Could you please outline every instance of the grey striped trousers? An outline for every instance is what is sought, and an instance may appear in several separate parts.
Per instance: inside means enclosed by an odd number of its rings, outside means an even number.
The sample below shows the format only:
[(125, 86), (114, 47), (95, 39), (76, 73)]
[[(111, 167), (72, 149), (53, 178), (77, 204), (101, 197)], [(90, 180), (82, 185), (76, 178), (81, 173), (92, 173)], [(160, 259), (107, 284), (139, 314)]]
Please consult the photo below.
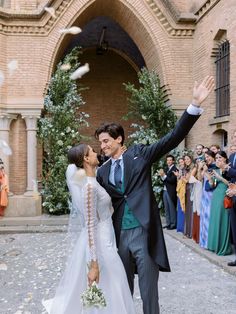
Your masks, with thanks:
[(137, 267), (138, 275), (139, 285), (141, 296), (143, 303), (143, 310), (144, 314), (159, 314), (158, 287), (159, 270), (158, 267), (151, 258), (148, 252), (148, 236), (147, 232), (142, 226), (131, 229), (121, 230), (118, 252), (120, 256), (125, 268), (130, 289), (132, 294), (134, 290), (134, 279), (135, 263)]

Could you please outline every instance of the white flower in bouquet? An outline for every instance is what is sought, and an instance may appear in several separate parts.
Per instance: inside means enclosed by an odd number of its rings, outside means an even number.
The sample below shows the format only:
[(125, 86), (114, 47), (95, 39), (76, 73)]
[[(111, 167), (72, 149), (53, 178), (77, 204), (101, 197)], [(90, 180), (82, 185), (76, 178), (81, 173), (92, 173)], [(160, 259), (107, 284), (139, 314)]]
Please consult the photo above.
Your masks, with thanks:
[(84, 291), (81, 296), (81, 301), (83, 305), (83, 307), (88, 308), (92, 307), (101, 308), (106, 307), (106, 301), (103, 293), (101, 289), (100, 290), (95, 282), (93, 282), (93, 284)]

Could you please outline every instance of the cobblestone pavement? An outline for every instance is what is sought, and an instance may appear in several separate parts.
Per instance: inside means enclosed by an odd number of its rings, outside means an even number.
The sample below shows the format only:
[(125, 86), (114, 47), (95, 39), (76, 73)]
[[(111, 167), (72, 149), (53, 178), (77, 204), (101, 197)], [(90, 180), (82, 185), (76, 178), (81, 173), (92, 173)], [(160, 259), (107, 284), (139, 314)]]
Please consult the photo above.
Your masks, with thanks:
[[(53, 233), (4, 234), (0, 236), (0, 314), (41, 314), (45, 313), (41, 304), (42, 298), (52, 298), (60, 277), (64, 259), (65, 233)], [(201, 256), (195, 253), (183, 244), (166, 234), (165, 237), (171, 265), (172, 269), (172, 273), (160, 273), (159, 288), (161, 313), (166, 314), (193, 314), (197, 313), (206, 314), (230, 314), (236, 313), (236, 277), (227, 273)], [(137, 313), (142, 314), (142, 306), (136, 280), (136, 289), (134, 297)]]

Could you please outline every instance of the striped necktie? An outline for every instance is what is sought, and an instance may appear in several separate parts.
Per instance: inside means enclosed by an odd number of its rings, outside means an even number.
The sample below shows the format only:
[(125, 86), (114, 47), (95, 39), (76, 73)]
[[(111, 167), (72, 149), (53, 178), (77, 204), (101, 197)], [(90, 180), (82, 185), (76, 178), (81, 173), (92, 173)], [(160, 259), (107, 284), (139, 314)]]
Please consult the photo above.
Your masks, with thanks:
[(117, 188), (121, 189), (122, 185), (122, 170), (120, 164), (120, 159), (119, 159), (115, 161), (116, 165), (114, 171), (114, 181)]

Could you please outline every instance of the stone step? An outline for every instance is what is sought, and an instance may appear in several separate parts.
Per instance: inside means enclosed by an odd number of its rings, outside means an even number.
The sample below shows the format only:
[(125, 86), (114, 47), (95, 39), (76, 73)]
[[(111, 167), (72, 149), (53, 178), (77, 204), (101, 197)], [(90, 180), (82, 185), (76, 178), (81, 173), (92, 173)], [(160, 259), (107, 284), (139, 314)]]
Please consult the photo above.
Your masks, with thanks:
[(0, 218), (0, 226), (6, 226), (35, 225), (63, 225), (68, 223), (68, 215), (54, 216), (56, 215), (40, 215), (42, 216), (26, 217), (6, 217)]
[(0, 218), (0, 233), (24, 232), (51, 232), (64, 231), (67, 229), (68, 219), (68, 215), (63, 215), (59, 216), (49, 215), (43, 214), (45, 215), (30, 217), (6, 217)]

